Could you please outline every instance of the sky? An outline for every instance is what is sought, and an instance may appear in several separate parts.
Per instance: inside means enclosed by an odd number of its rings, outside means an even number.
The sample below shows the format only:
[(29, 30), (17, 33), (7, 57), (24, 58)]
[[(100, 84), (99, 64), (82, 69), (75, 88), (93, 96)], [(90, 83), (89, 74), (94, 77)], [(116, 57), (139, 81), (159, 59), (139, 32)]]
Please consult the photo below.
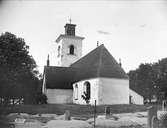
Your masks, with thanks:
[(85, 55), (97, 47), (97, 40), (99, 44), (103, 44), (118, 62), (121, 57), (122, 66), (127, 73), (130, 70), (135, 70), (142, 63), (151, 63), (156, 62), (160, 59), (167, 57), (167, 1), (163, 0), (88, 0), (90, 1), (82, 0), (43, 0), (2, 0), (0, 3), (0, 34), (7, 31), (25, 39), (26, 44), (30, 46), (30, 55), (32, 55), (36, 62), (41, 73), (43, 72), (43, 68), (46, 64), (47, 55), (50, 54), (50, 63), (53, 67), (56, 63), (56, 49), (57, 45), (55, 41), (60, 34), (64, 34), (64, 25), (69, 22), (70, 17), (72, 19), (72, 23), (77, 25), (76, 28), (76, 35), (85, 37), (83, 44), (83, 56)]

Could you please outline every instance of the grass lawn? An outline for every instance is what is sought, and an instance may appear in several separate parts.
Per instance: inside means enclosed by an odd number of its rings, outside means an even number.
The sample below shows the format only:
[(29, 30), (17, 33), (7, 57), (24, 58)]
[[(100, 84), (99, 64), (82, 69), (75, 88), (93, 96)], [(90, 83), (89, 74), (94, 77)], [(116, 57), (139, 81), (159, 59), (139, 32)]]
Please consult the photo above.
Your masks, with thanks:
[[(88, 117), (92, 117), (94, 113), (94, 106), (86, 105), (67, 104), (47, 104), (45, 105), (20, 105), (4, 107), (0, 106), (0, 114), (7, 115), (5, 114), (14, 113), (26, 113), (30, 114), (47, 113), (52, 113), (60, 115), (60, 114), (64, 114), (65, 110), (70, 110), (71, 115), (73, 116)], [(128, 105), (124, 104), (122, 105), (109, 105), (111, 109), (111, 113), (124, 113), (133, 112), (146, 111), (147, 109), (147, 107), (143, 105)], [(102, 114), (104, 114), (106, 105), (100, 105), (99, 107), (98, 105), (96, 109), (97, 115)]]

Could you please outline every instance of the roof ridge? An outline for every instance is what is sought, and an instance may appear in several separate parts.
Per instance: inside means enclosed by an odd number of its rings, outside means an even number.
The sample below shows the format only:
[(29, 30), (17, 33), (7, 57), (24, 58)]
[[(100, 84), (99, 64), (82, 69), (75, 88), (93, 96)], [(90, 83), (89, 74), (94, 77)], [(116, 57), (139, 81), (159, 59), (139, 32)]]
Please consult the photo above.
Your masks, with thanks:
[(104, 48), (104, 44), (101, 44), (101, 45), (92, 50), (85, 55), (80, 58), (80, 59), (73, 63), (72, 63), (70, 67), (72, 66), (73, 68), (73, 64), (75, 64), (79, 62), (88, 56), (95, 51), (103, 46)]
[(102, 44), (93, 50), (76, 62), (71, 65), (73, 67), (79, 68), (78, 69), (77, 74), (77, 78), (80, 79), (86, 78), (101, 77), (119, 78), (128, 78), (124, 70), (120, 67), (118, 63), (115, 59), (110, 53), (104, 45)]

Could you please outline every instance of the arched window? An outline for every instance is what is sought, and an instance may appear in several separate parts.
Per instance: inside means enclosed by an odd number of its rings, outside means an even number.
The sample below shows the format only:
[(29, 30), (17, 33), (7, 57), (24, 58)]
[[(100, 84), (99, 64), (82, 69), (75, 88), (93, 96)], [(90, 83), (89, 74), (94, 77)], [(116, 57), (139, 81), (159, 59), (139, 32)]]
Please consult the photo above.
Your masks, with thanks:
[(69, 48), (69, 54), (74, 55), (74, 45), (70, 45)]
[(84, 84), (86, 90), (85, 91), (88, 99), (90, 99), (91, 91), (91, 89), (90, 84), (87, 80)]

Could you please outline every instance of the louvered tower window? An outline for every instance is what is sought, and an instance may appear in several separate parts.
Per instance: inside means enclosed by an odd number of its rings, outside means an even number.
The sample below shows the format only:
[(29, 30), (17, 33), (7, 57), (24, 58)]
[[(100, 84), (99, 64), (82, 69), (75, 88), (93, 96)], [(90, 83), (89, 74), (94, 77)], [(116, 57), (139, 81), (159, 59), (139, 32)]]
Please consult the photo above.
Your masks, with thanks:
[(71, 45), (69, 47), (69, 54), (74, 55), (74, 47), (75, 46)]

